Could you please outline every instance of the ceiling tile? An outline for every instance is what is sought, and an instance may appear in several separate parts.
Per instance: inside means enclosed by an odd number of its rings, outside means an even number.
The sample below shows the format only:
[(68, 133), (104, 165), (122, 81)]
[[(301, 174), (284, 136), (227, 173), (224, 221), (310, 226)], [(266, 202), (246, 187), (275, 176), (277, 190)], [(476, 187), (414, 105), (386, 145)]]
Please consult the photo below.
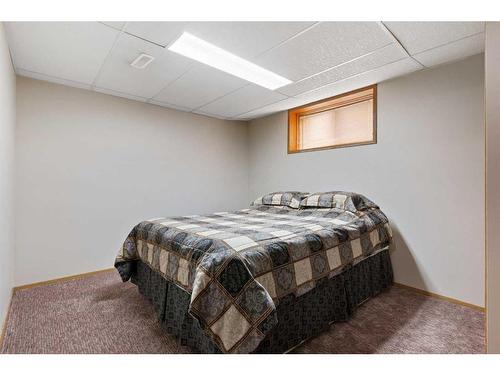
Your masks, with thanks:
[(216, 115), (223, 117), (235, 117), (241, 114), (284, 99), (287, 97), (285, 96), (273, 91), (268, 90), (259, 86), (252, 84), (250, 84), (242, 88), (211, 103), (200, 108), (199, 110), (205, 114)]
[(383, 22), (403, 45), (411, 55), (448, 43), (449, 43), (468, 36), (482, 32), (484, 32), (484, 22)]
[(265, 53), (253, 61), (258, 64), (293, 81), (300, 80), (329, 68), (333, 67), (392, 43), (392, 39), (384, 29), (376, 22), (323, 22), (285, 43)]
[(248, 82), (213, 68), (199, 64), (170, 84), (157, 95), (153, 99), (157, 101), (181, 106), (193, 109), (197, 108), (248, 84)]
[(484, 33), (480, 33), (466, 38), (461, 39), (455, 42), (431, 49), (415, 55), (413, 57), (426, 66), (433, 66), (465, 58), (480, 53), (484, 51)]
[(196, 22), (188, 25), (186, 30), (194, 35), (230, 52), (241, 57), (249, 59), (257, 56), (281, 43), (306, 29), (314, 24), (314, 22)]
[(182, 34), (189, 22), (128, 22), (125, 28), (125, 32), (137, 36), (162, 46), (166, 46)]
[(190, 22), (129, 22), (125, 30), (129, 33), (151, 41), (160, 45), (165, 46), (172, 42), (185, 31), (190, 33), (232, 53), (244, 58), (254, 57), (289, 38), (314, 24), (314, 22)]
[(228, 117), (220, 116), (222, 115), (213, 114), (201, 111), (202, 110), (195, 110), (190, 113), (192, 113), (209, 117), (225, 120), (229, 119)]
[(235, 117), (235, 119), (242, 120), (248, 120), (254, 118), (266, 116), (270, 114), (278, 112), (292, 108), (297, 107), (306, 103), (305, 99), (291, 98), (287, 98), (280, 101), (260, 108), (255, 110), (250, 111), (239, 115)]
[(101, 22), (101, 23), (118, 30), (122, 30), (123, 26), (127, 23), (125, 22), (111, 22), (105, 21), (107, 22)]
[(47, 75), (34, 72), (28, 71), (18, 68), (17, 67), (16, 72), (18, 75), (27, 77), (40, 80), (46, 81), (59, 84), (77, 88), (91, 90), (91, 85), (85, 83), (62, 79), (60, 78)]
[(111, 90), (103, 88), (95, 87), (94, 86), (93, 91), (109, 95), (125, 98), (132, 100), (143, 102), (145, 102), (149, 99), (141, 97)]
[(190, 112), (191, 110), (190, 108), (186, 107), (180, 106), (173, 104), (165, 102), (160, 102), (152, 99), (148, 101), (148, 103), (159, 106), (167, 108), (174, 109), (186, 112)]
[(9, 22), (5, 24), (7, 32), (9, 45), (16, 68), (73, 81), (89, 84), (93, 81), (108, 53), (113, 45), (119, 32), (98, 22)]
[(308, 103), (330, 97), (350, 91), (396, 77), (414, 72), (422, 69), (422, 66), (416, 62), (411, 58), (407, 58), (393, 63), (388, 64), (376, 69), (343, 80), (297, 96), (300, 99), (306, 99)]
[(407, 55), (399, 45), (392, 44), (375, 51), (369, 54), (348, 62), (319, 74), (298, 82), (283, 87), (277, 90), (289, 96), (294, 96), (317, 88), (361, 73), (407, 57)]
[[(146, 98), (151, 98), (162, 90), (167, 84), (180, 76), (188, 70), (193, 63), (193, 61), (163, 48), (127, 34), (121, 34), (110, 55), (103, 66), (99, 76), (94, 85), (100, 88), (104, 88), (128, 94)], [(155, 57), (155, 60), (148, 65), (145, 69), (137, 69), (129, 65), (140, 53), (145, 53)]]

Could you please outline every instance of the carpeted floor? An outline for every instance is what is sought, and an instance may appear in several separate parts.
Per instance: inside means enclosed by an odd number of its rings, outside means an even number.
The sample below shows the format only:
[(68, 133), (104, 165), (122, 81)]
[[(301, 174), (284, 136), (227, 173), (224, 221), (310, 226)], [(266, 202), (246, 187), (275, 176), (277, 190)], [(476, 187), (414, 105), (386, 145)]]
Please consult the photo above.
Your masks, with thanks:
[[(13, 298), (3, 343), (0, 352), (5, 353), (190, 353), (189, 349), (181, 346), (171, 337), (166, 334), (156, 320), (151, 305), (139, 294), (134, 284), (121, 282), (116, 272), (112, 271), (74, 280), (17, 291)], [(294, 350), (294, 353), (484, 353), (484, 314), (472, 309), (418, 294), (401, 288), (394, 287), (360, 306), (353, 319), (345, 323), (336, 323), (320, 336), (306, 342)]]

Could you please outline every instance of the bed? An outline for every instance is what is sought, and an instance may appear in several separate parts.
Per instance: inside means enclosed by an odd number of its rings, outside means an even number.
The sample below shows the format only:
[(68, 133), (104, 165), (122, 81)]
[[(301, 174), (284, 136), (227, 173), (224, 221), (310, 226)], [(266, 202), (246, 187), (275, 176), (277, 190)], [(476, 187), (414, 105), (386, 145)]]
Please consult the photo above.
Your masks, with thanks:
[(309, 194), (298, 192), (276, 192), (257, 199), (250, 208), (232, 212), (153, 219), (141, 222), (133, 228), (116, 257), (115, 265), (123, 281), (132, 280), (138, 287), (139, 291), (153, 303), (157, 316), (171, 334), (196, 351), (206, 353), (282, 353), (327, 328), (330, 323), (349, 319), (358, 305), (390, 286), (392, 282), (392, 270), (389, 254), (391, 231), (387, 218), (376, 204), (359, 194), (342, 192), (333, 192)]

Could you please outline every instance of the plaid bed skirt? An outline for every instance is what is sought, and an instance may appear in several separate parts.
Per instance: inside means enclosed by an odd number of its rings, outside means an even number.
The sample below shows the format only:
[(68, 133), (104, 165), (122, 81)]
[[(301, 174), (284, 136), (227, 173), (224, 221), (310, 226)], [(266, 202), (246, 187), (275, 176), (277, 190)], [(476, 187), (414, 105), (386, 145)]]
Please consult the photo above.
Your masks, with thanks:
[[(388, 250), (384, 250), (367, 258), (329, 279), (324, 279), (312, 290), (298, 297), (289, 295), (281, 299), (276, 307), (278, 320), (278, 324), (270, 330), (266, 337), (256, 349), (254, 353), (283, 353), (309, 338), (316, 336), (327, 329), (332, 322), (345, 321), (352, 316), (360, 304), (392, 285), (393, 277), (392, 267)], [(205, 333), (196, 320), (187, 313), (190, 301), (190, 295), (172, 283), (166, 280), (144, 263), (139, 260), (131, 279), (138, 287), (140, 293), (150, 300), (154, 307), (158, 318), (168, 333), (174, 336), (180, 343), (200, 353), (220, 353), (219, 349), (209, 336)]]

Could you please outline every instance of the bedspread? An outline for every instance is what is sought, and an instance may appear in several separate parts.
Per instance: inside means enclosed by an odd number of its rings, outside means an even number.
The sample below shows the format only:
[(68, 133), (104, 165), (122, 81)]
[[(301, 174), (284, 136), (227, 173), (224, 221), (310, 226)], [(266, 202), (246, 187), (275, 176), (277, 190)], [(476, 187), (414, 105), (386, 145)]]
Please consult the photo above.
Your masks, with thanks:
[(296, 209), (272, 206), (258, 206), (234, 212), (222, 212), (204, 216), (198, 215), (153, 219), (141, 222), (133, 228), (116, 257), (115, 265), (123, 281), (129, 280), (136, 261), (140, 259), (165, 278), (191, 294), (189, 313), (195, 317), (224, 353), (251, 353), (276, 324), (276, 306), (282, 297), (291, 293), (299, 295), (311, 290), (320, 279), (333, 276), (342, 269), (388, 245), (391, 239), (391, 231), (386, 216), (377, 208), (355, 213), (334, 208)]

